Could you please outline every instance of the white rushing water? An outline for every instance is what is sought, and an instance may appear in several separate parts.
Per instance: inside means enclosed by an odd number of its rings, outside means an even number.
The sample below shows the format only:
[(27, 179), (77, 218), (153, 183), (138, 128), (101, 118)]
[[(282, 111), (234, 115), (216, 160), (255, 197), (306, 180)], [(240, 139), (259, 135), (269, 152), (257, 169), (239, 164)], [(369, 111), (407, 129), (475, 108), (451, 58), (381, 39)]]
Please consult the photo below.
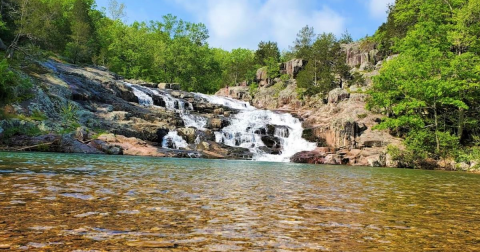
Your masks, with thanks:
[[(310, 151), (315, 149), (316, 144), (308, 142), (302, 138), (303, 129), (300, 120), (287, 113), (278, 113), (267, 110), (259, 110), (249, 104), (249, 103), (228, 98), (195, 93), (196, 99), (203, 99), (210, 103), (223, 106), (240, 111), (229, 118), (230, 125), (214, 133), (216, 138), (216, 142), (225, 144), (234, 147), (241, 147), (249, 149), (253, 154), (253, 160), (260, 161), (285, 162), (289, 162), (291, 157), (295, 154), (302, 151)], [(189, 113), (193, 110), (192, 104), (180, 99), (174, 97), (166, 92), (137, 85), (125, 82), (131, 88), (139, 100), (139, 104), (145, 106), (155, 106), (153, 101), (152, 96), (158, 96), (162, 98), (165, 103), (165, 109), (178, 113), (184, 122), (185, 127), (193, 127), (204, 131), (207, 124), (207, 118), (201, 115)], [(162, 147), (166, 148), (177, 149), (189, 147), (187, 143), (176, 131), (171, 131), (163, 138)]]
[[(228, 98), (200, 94), (196, 94), (197, 96), (205, 99), (209, 102), (240, 110), (240, 113), (232, 116), (230, 126), (224, 128), (220, 131), (215, 133), (216, 141), (231, 146), (238, 146), (249, 149), (254, 154), (253, 159), (257, 161), (290, 162), (290, 158), (295, 154), (302, 151), (310, 151), (316, 149), (316, 144), (309, 142), (302, 138), (303, 128), (300, 120), (287, 113), (277, 113), (267, 110), (259, 110), (247, 103)], [(275, 126), (274, 136), (280, 141), (281, 151), (278, 155), (268, 154), (262, 149), (266, 146), (262, 140), (262, 135), (260, 131), (268, 129), (268, 125)]]
[(170, 111), (174, 111), (178, 113), (184, 122), (185, 127), (194, 127), (201, 130), (204, 130), (207, 123), (207, 118), (199, 115), (195, 115), (190, 113), (193, 109), (192, 103), (186, 103), (183, 99), (178, 99), (165, 92), (159, 92), (158, 90), (149, 88), (126, 82), (122, 82), (126, 85), (132, 88), (134, 94), (138, 99), (140, 105), (148, 107), (155, 106), (151, 95), (155, 95), (163, 98), (165, 104), (165, 108)]
[(181, 136), (179, 136), (177, 131), (170, 131), (164, 138), (162, 142), (162, 147), (165, 148), (176, 149), (185, 148), (189, 145), (188, 144)]
[(136, 85), (126, 82), (122, 82), (126, 85), (132, 88), (133, 91), (135, 96), (138, 98), (139, 102), (140, 105), (145, 106), (151, 106), (154, 104), (153, 101), (152, 97), (148, 95), (137, 87)]

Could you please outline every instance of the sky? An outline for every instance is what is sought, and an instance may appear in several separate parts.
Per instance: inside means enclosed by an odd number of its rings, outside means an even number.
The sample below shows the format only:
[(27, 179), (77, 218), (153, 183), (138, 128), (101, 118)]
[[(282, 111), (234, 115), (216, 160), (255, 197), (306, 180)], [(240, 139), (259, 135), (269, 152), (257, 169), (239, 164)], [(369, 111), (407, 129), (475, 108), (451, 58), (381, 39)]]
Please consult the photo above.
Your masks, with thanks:
[[(339, 36), (347, 30), (355, 40), (373, 34), (380, 25), (386, 21), (386, 13), (388, 4), (392, 4), (395, 0), (116, 0), (126, 5), (126, 22), (131, 23), (135, 21), (161, 20), (163, 15), (171, 14), (185, 21), (197, 23), (204, 23), (208, 28), (210, 37), (208, 41), (210, 46), (229, 50), (242, 47), (255, 50), (260, 41), (270, 41), (277, 42), (281, 50), (288, 49), (293, 43), (299, 30), (306, 25), (313, 27), (316, 33), (331, 32)], [(98, 8), (107, 7), (109, 0), (97, 0)]]

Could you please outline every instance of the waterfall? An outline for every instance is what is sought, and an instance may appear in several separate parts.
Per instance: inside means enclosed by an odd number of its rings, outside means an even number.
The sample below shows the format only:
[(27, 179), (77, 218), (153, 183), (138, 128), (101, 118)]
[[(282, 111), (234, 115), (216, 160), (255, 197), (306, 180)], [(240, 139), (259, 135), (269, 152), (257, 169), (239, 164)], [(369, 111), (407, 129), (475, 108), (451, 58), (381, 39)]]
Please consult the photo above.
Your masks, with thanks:
[(289, 162), (291, 156), (302, 151), (310, 151), (316, 149), (316, 144), (308, 142), (302, 138), (303, 128), (300, 120), (287, 113), (278, 113), (267, 110), (260, 110), (255, 108), (248, 103), (227, 98), (215, 96), (210, 96), (202, 94), (195, 94), (209, 102), (240, 110), (238, 114), (232, 116), (230, 125), (215, 133), (216, 142), (223, 143), (227, 145), (247, 148), (254, 154), (253, 159), (259, 161)]
[(139, 100), (139, 104), (148, 107), (155, 106), (153, 101), (152, 96), (157, 96), (162, 98), (165, 103), (165, 108), (170, 111), (174, 111), (179, 114), (183, 121), (184, 121), (185, 127), (193, 127), (202, 130), (204, 130), (207, 123), (207, 118), (199, 115), (195, 115), (190, 113), (193, 109), (193, 105), (190, 103), (186, 103), (184, 100), (175, 98), (167, 92), (161, 92), (158, 90), (145, 87), (133, 84), (126, 82), (122, 82), (126, 85), (132, 88), (134, 94)]
[[(260, 161), (285, 162), (289, 162), (291, 157), (295, 154), (302, 151), (310, 151), (316, 149), (316, 144), (308, 142), (302, 138), (303, 129), (300, 120), (287, 113), (277, 113), (272, 111), (256, 109), (248, 103), (228, 98), (195, 93), (195, 98), (205, 100), (210, 103), (224, 106), (240, 112), (232, 115), (228, 120), (230, 120), (230, 125), (218, 131), (214, 132), (215, 136), (215, 141), (233, 147), (241, 147), (249, 149), (253, 154), (253, 160)], [(139, 104), (145, 106), (151, 106), (155, 107), (152, 97), (161, 97), (167, 110), (177, 112), (184, 122), (185, 127), (193, 127), (199, 130), (205, 130), (208, 119), (204, 116), (192, 113), (193, 109), (193, 105), (185, 100), (176, 98), (167, 92), (160, 90), (145, 87), (125, 82), (127, 86), (131, 87), (134, 93), (139, 98)], [(171, 131), (163, 138), (162, 147), (173, 149), (187, 148), (189, 144), (175, 131)], [(198, 136), (195, 142), (201, 143)]]
[(148, 95), (144, 92), (138, 88), (138, 86), (127, 82), (123, 82), (126, 86), (131, 87), (134, 94), (138, 99), (139, 100), (139, 104), (143, 106), (147, 106), (148, 107), (154, 105), (152, 97)]

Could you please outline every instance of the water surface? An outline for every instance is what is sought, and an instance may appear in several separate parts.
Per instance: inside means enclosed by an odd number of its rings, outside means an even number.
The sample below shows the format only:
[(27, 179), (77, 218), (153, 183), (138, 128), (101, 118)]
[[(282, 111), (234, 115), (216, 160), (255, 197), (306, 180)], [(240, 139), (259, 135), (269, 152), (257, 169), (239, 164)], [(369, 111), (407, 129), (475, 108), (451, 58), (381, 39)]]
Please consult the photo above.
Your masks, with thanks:
[(98, 251), (108, 250), (177, 251), (474, 251), (480, 248), (480, 176), (473, 174), (396, 169), (335, 167), (279, 163), (236, 161), (222, 161), (133, 157), (28, 153), (0, 153), (0, 246), (15, 250)]

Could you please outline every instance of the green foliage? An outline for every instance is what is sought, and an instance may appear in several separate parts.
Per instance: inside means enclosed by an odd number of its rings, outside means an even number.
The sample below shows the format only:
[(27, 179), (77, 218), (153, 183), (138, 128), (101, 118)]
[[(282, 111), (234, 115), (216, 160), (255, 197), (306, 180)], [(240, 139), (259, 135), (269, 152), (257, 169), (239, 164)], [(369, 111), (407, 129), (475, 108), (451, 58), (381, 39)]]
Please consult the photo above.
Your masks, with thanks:
[(303, 59), (307, 59), (311, 53), (312, 51), (312, 46), (315, 41), (316, 33), (315, 35), (314, 28), (307, 25), (307, 26), (303, 27), (297, 34), (297, 38), (294, 42), (294, 44), (291, 48), (292, 52), (295, 56), (296, 58)]
[(64, 122), (69, 123), (73, 123), (77, 121), (78, 119), (77, 114), (78, 108), (76, 104), (72, 102), (67, 102), (67, 103), (62, 105), (60, 108), (60, 113)]
[(32, 87), (32, 84), (29, 79), (23, 77), (11, 70), (8, 63), (6, 59), (2, 59), (4, 60), (0, 60), (0, 104), (4, 104), (21, 99), (24, 97), (28, 96), (29, 92)]
[(280, 66), (276, 58), (271, 57), (267, 59), (266, 60), (265, 62), (266, 66), (267, 76), (269, 80), (270, 84), (271, 83), (273, 79), (279, 76), (280, 72)]
[(258, 91), (258, 84), (256, 83), (252, 83), (249, 87), (249, 93), (251, 97), (254, 97), (255, 95)]
[(349, 76), (348, 69), (345, 63), (345, 56), (341, 49), (340, 44), (333, 34), (328, 34), (322, 33), (317, 39), (312, 46), (311, 53), (306, 59), (308, 62), (304, 70), (300, 72), (297, 78), (298, 87), (306, 89), (306, 95), (313, 95), (319, 93), (325, 93), (338, 86), (336, 80), (336, 76), (339, 76), (343, 78)]
[(44, 113), (41, 111), (37, 109), (33, 111), (30, 117), (34, 120), (39, 121), (43, 121), (47, 119), (48, 118), (45, 113)]
[(365, 113), (363, 114), (359, 114), (357, 115), (358, 119), (363, 119), (367, 117), (369, 115)]
[(38, 136), (43, 134), (43, 133), (37, 126), (30, 124), (25, 124), (25, 125), (17, 127), (11, 127), (4, 130), (3, 135), (5, 139), (11, 138), (13, 136), (19, 135), (34, 136)]
[(268, 42), (261, 41), (258, 46), (258, 48), (255, 52), (255, 57), (254, 55), (255, 63), (261, 66), (263, 66), (267, 65), (267, 61), (271, 59), (272, 57), (275, 62), (280, 62), (280, 51), (279, 51), (277, 43), (275, 42), (268, 41)]
[(345, 32), (341, 34), (339, 41), (339, 43), (344, 44), (348, 44), (354, 42), (352, 37), (350, 33), (347, 31), (349, 30), (345, 30)]
[[(477, 66), (480, 64), (480, 56), (476, 46), (478, 39), (480, 6), (473, 1), (459, 0), (448, 3), (440, 1), (397, 1), (388, 18), (405, 29), (390, 42), (395, 40), (394, 47), (401, 55), (386, 63), (383, 67), (379, 76), (375, 77), (370, 99), (367, 105), (369, 109), (385, 113), (388, 117), (377, 128), (389, 129), (395, 134), (406, 138), (407, 149), (413, 153), (413, 158), (424, 159), (428, 157), (441, 158), (455, 157), (462, 143), (467, 143), (469, 136), (480, 131), (478, 124), (480, 101), (480, 72)], [(414, 24), (409, 27), (404, 24)]]
[(284, 74), (280, 76), (281, 81), (285, 83), (289, 82), (291, 78), (291, 76), (287, 74)]

